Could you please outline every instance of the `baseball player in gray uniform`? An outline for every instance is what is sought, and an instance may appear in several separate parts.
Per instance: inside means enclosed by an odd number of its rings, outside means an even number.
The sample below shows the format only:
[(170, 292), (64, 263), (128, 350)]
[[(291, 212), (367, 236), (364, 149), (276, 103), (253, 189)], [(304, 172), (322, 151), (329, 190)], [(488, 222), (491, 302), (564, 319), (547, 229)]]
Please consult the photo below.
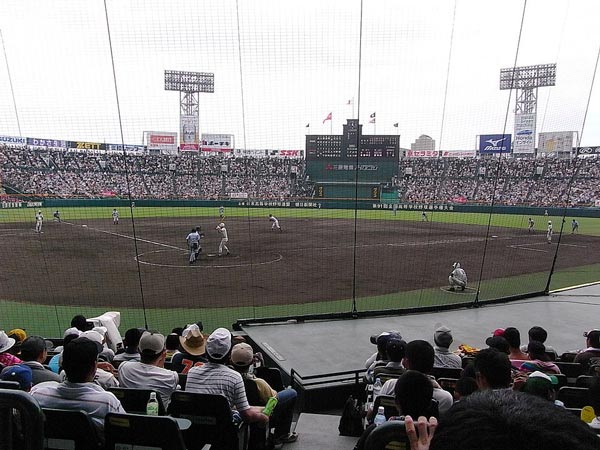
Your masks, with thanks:
[(197, 229), (193, 228), (189, 234), (187, 235), (186, 240), (188, 244), (189, 250), (189, 263), (190, 265), (194, 264), (199, 254), (200, 244), (200, 235)]
[(448, 281), (449, 279), (450, 290), (453, 291), (458, 289), (464, 291), (466, 287), (467, 283), (467, 276), (465, 271), (461, 267), (460, 262), (455, 262), (453, 265), (453, 270), (449, 276)]
[(229, 255), (231, 253), (230, 252), (226, 244), (227, 244), (228, 240), (228, 234), (224, 223), (220, 223), (216, 228), (216, 229), (219, 233), (221, 235), (221, 239), (218, 251), (218, 256), (223, 256), (223, 252), (225, 251), (225, 256)]
[(551, 244), (553, 232), (553, 226), (551, 221), (548, 221), (547, 234), (547, 243), (550, 244)]
[(279, 223), (278, 219), (271, 214), (269, 214), (269, 219), (272, 224), (271, 229), (273, 231), (277, 229), (278, 230), (281, 232), (282, 232), (282, 230), (279, 224)]

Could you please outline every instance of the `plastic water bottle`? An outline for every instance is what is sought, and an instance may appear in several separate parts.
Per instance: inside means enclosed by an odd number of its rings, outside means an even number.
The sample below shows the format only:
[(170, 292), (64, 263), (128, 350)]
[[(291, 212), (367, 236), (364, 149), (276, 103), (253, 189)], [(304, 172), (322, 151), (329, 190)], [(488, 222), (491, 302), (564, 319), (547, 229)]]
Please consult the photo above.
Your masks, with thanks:
[(373, 423), (377, 426), (378, 426), (386, 422), (386, 418), (384, 412), (384, 407), (379, 405), (377, 414), (374, 419)]
[(381, 389), (382, 391), (382, 385), (380, 377), (375, 380), (375, 382), (373, 385), (373, 402), (377, 396), (380, 395)]
[(158, 401), (156, 396), (156, 392), (151, 392), (150, 395), (146, 408), (146, 415), (151, 416), (158, 416), (159, 414), (159, 406)]

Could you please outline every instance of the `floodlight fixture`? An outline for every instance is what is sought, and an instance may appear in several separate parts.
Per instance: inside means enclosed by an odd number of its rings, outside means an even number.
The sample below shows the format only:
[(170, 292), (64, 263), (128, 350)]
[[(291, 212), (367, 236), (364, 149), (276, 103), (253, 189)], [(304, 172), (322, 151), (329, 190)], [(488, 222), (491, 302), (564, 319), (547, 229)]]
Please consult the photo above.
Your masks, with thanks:
[(194, 72), (183, 71), (165, 70), (164, 89), (167, 90), (189, 93), (214, 93), (214, 73)]
[(556, 81), (556, 64), (543, 64), (539, 65), (525, 66), (519, 67), (505, 68), (500, 70), (500, 90), (521, 89), (530, 89), (538, 87), (554, 86)]

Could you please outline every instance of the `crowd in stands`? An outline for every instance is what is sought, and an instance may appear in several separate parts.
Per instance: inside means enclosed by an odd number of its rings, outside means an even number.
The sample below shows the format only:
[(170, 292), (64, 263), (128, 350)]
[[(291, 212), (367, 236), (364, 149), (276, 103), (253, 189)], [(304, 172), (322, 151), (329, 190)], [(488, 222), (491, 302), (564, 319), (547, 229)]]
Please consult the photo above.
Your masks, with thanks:
[[(0, 146), (0, 173), (2, 181), (22, 193), (45, 194), (60, 197), (92, 198), (131, 195), (136, 198), (177, 199), (218, 199), (241, 193), (251, 198), (281, 200), (292, 197), (309, 198), (314, 195), (314, 186), (307, 176), (304, 160), (283, 158), (239, 158), (201, 157), (192, 154), (168, 155), (152, 154), (140, 155), (115, 153), (71, 152), (60, 149)], [(600, 199), (600, 166), (596, 157), (572, 159), (528, 159), (504, 158), (407, 158), (400, 161), (398, 177), (392, 181), (398, 188), (401, 201), (415, 203), (478, 203), (488, 204), (493, 200), (496, 204), (536, 206), (593, 206), (595, 200)]]
[(496, 204), (506, 205), (543, 206), (593, 206), (596, 199), (600, 198), (600, 188), (597, 182), (600, 176), (600, 166), (597, 158), (573, 159), (530, 159), (508, 158), (497, 159), (473, 158), (459, 159), (455, 158), (427, 159), (410, 158), (400, 161), (399, 178), (395, 181), (401, 201), (416, 203), (467, 203), (489, 204), (493, 199)]
[[(461, 344), (455, 352), (450, 350), (453, 342), (452, 329), (438, 323), (431, 340), (405, 340), (397, 330), (387, 331), (370, 337), (377, 350), (365, 361), (368, 405), (376, 406), (366, 411), (367, 425), (354, 449), (372, 448), (369, 443), (386, 429), (374, 417), (376, 413), (384, 414), (388, 425), (401, 424), (401, 431), (414, 449), (545, 448), (598, 448), (600, 427), (600, 330), (587, 330), (581, 351), (559, 354), (555, 348), (546, 344), (548, 332), (538, 325), (528, 329), (528, 343), (522, 342), (519, 330), (513, 327), (499, 328), (490, 333), (483, 349)], [(42, 408), (77, 409), (88, 413), (101, 437), (107, 413), (126, 413), (125, 407), (111, 389), (119, 387), (153, 390), (168, 414), (177, 391), (224, 396), (231, 407), (231, 420), (250, 424), (255, 436), (265, 437), (265, 426), (272, 430), (268, 441), (252, 441), (251, 448), (260, 449), (295, 441), (299, 436), (291, 428), (297, 395), (294, 389), (273, 385), (258, 376), (264, 360), (245, 340), (222, 327), (205, 335), (201, 321), (176, 328), (167, 336), (140, 328), (126, 330), (122, 345), (112, 345), (107, 327), (97, 326), (80, 315), (74, 317), (59, 347), (39, 336), (28, 336), (24, 330), (0, 331), (0, 380), (17, 382), (20, 389), (29, 392)], [(573, 383), (579, 387), (579, 405), (572, 407), (573, 396), (560, 396)], [(262, 411), (272, 396), (279, 400), (270, 417)], [(569, 379), (576, 367), (581, 377)], [(493, 436), (498, 442), (485, 442)]]
[[(513, 327), (497, 328), (486, 341), (483, 349), (462, 345), (451, 353), (452, 329), (438, 324), (431, 343), (423, 340), (405, 341), (398, 330), (388, 331), (371, 337), (371, 342), (377, 345), (377, 351), (366, 360), (369, 404), (377, 409), (369, 408), (367, 415), (370, 425), (365, 429), (354, 450), (384, 447), (370, 444), (386, 438), (408, 442), (411, 449), (474, 449), (539, 448), (550, 449), (600, 448), (600, 394), (600, 330), (591, 330), (585, 333), (585, 347), (575, 353), (558, 354), (552, 346), (544, 344), (549, 334), (542, 327), (532, 326), (528, 333), (528, 343), (522, 343), (519, 330)], [(385, 414), (386, 426), (380, 429), (373, 417), (376, 413)], [(578, 399), (569, 396), (569, 389), (576, 389)], [(383, 405), (395, 404), (394, 411), (389, 412)], [(561, 367), (570, 372), (563, 375)], [(576, 379), (566, 378), (578, 374)], [(572, 388), (569, 383), (580, 387)], [(587, 411), (591, 406), (593, 413)]]
[[(20, 389), (29, 392), (42, 408), (82, 410), (88, 414), (101, 438), (107, 413), (126, 413), (126, 409), (111, 389), (120, 388), (147, 389), (154, 391), (161, 403), (159, 411), (169, 412), (173, 393), (179, 391), (203, 394), (223, 395), (232, 410), (232, 421), (251, 424), (251, 441), (257, 450), (295, 441), (299, 437), (291, 428), (297, 395), (295, 390), (278, 385), (272, 386), (257, 375), (264, 364), (262, 357), (240, 336), (234, 336), (226, 328), (218, 328), (208, 335), (203, 332), (202, 321), (175, 328), (168, 336), (141, 328), (132, 328), (126, 331), (122, 344), (115, 347), (107, 327), (97, 326), (79, 314), (72, 319), (71, 326), (65, 332), (60, 346), (54, 348), (52, 342), (39, 336), (28, 336), (24, 330), (0, 331), (0, 380), (18, 382)], [(278, 400), (270, 416), (262, 411), (272, 397)], [(271, 430), (268, 439), (265, 429)]]
[(217, 199), (240, 193), (246, 194), (251, 198), (282, 200), (291, 196), (298, 197), (312, 196), (312, 185), (306, 179), (304, 161), (285, 158), (234, 158), (204, 157), (183, 153), (177, 156), (156, 154), (138, 155), (125, 155), (118, 153), (68, 152), (56, 149), (33, 149), (27, 146), (19, 147), (0, 146), (0, 172), (2, 181), (22, 193), (44, 194), (60, 197), (96, 198), (110, 196), (126, 196), (130, 193), (135, 198), (178, 199)]

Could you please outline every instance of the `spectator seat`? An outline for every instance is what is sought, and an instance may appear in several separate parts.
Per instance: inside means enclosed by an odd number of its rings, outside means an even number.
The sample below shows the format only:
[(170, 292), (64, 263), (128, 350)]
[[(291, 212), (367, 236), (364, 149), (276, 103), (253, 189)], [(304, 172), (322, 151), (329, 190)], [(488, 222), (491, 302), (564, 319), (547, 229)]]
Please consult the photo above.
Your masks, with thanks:
[[(44, 417), (41, 408), (35, 399), (28, 393), (19, 390), (7, 389), (0, 389), (0, 448), (5, 449), (17, 448), (21, 450), (43, 450), (43, 441)], [(17, 426), (17, 420), (19, 420), (19, 426), (20, 432), (16, 434)], [(18, 411), (18, 419), (14, 411)]]
[(62, 409), (42, 408), (45, 417), (44, 430), (44, 449), (49, 450), (69, 449), (76, 450), (87, 450), (102, 449), (103, 447), (96, 428), (88, 414), (80, 410), (66, 410)]
[(374, 428), (366, 440), (365, 445), (365, 450), (383, 450), (387, 449), (402, 450), (410, 450), (410, 445), (407, 434), (406, 434), (404, 421), (390, 421)]
[(557, 395), (557, 399), (564, 403), (565, 407), (570, 408), (582, 408), (585, 406), (591, 405), (591, 400), (588, 388), (578, 387), (564, 386), (559, 389)]
[[(111, 387), (107, 390), (114, 394), (118, 398), (126, 412), (132, 414), (146, 414), (146, 408), (151, 392), (156, 392), (150, 389), (129, 388), (117, 387)], [(157, 392), (157, 397), (159, 408), (159, 415), (166, 415), (166, 411), (162, 400), (159, 394)]]
[(188, 429), (183, 431), (184, 441), (190, 450), (201, 448), (206, 444), (211, 444), (211, 449), (228, 450), (242, 450), (246, 448), (248, 436), (248, 427), (244, 423), (237, 425), (232, 420), (232, 413), (227, 399), (221, 395), (206, 394), (175, 391), (171, 396), (171, 402), (167, 411), (171, 416), (190, 420), (192, 424)]
[(166, 416), (151, 416), (132, 414), (126, 414), (108, 413), (105, 419), (105, 430), (106, 450), (115, 450), (125, 448), (148, 448), (166, 450), (187, 450), (187, 448), (176, 420), (174, 418)]

